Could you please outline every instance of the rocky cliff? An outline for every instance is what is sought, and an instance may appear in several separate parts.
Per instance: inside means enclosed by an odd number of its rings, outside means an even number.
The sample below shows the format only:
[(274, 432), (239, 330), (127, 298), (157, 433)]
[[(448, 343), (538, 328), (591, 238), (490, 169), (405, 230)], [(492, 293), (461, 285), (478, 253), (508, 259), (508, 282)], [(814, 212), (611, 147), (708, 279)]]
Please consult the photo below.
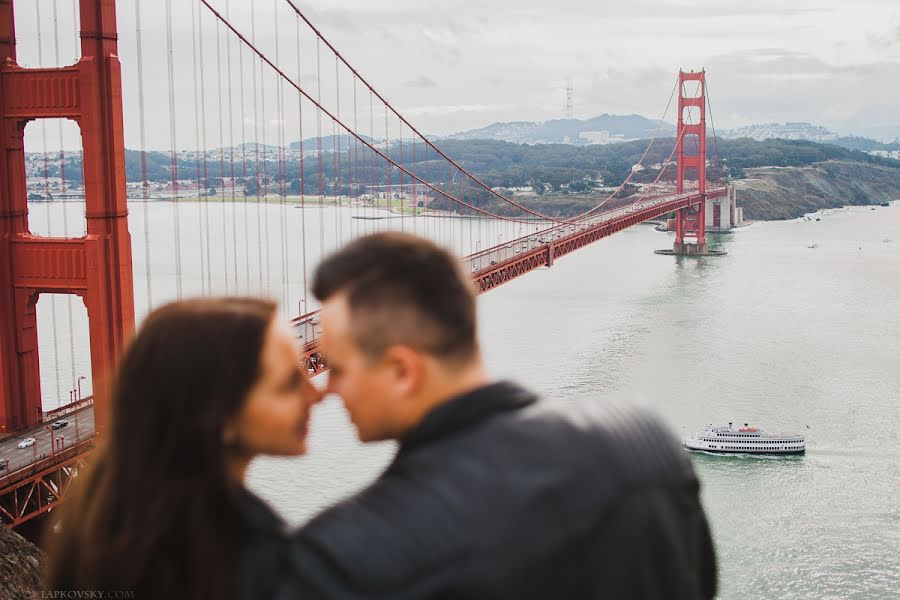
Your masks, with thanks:
[(744, 218), (754, 220), (773, 220), (794, 218), (820, 209), (852, 205), (879, 204), (883, 202), (900, 199), (900, 168), (869, 164), (851, 161), (827, 161), (804, 167), (765, 167), (746, 170), (747, 178), (735, 181), (739, 205), (744, 207)]
[(29, 600), (35, 597), (34, 592), (39, 590), (40, 576), (40, 566), (44, 558), (43, 552), (36, 546), (9, 529), (4, 525), (0, 524), (0, 597), (4, 600)]

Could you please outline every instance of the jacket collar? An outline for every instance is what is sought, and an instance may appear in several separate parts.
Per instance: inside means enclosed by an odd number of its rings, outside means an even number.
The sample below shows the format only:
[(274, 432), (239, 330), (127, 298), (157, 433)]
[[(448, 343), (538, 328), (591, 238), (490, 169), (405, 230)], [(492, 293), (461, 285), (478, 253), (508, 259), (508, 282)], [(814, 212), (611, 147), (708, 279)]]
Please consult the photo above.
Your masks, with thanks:
[(286, 525), (279, 515), (272, 510), (267, 503), (243, 486), (237, 491), (238, 501), (239, 505), (246, 524), (254, 531), (262, 531), (282, 533), (285, 529)]
[(399, 455), (403, 453), (458, 431), (465, 429), (497, 414), (521, 409), (536, 402), (537, 398), (534, 394), (511, 382), (502, 381), (484, 386), (452, 398), (432, 409), (400, 442)]

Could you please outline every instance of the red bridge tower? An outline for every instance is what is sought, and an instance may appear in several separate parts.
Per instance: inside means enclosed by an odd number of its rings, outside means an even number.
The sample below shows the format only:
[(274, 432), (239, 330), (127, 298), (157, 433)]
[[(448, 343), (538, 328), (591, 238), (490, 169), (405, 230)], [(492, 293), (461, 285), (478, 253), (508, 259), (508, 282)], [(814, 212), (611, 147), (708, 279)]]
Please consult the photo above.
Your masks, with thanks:
[[(134, 314), (131, 247), (126, 206), (121, 73), (117, 50), (115, 0), (80, 0), (81, 58), (75, 65), (59, 68), (23, 69), (16, 62), (13, 0), (0, 0), (0, 434), (34, 426), (42, 418), (36, 313), (36, 304), (41, 293), (65, 293), (80, 296), (87, 307), (97, 430), (101, 433), (107, 418), (107, 374), (134, 328)], [(28, 121), (45, 118), (68, 118), (79, 124), (83, 141), (86, 235), (80, 238), (53, 238), (33, 236), (29, 231), (25, 176), (24, 131)]]

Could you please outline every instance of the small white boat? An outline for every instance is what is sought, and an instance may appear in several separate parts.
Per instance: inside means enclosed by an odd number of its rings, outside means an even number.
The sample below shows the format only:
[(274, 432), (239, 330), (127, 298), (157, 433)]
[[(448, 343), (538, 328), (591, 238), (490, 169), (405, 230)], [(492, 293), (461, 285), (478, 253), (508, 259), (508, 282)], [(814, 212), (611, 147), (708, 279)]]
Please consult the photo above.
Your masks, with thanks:
[(684, 448), (693, 451), (727, 454), (747, 454), (788, 455), (801, 454), (805, 453), (805, 439), (803, 435), (773, 433), (767, 432), (757, 427), (752, 427), (745, 423), (744, 427), (734, 428), (730, 422), (727, 426), (716, 426), (710, 425), (683, 440)]

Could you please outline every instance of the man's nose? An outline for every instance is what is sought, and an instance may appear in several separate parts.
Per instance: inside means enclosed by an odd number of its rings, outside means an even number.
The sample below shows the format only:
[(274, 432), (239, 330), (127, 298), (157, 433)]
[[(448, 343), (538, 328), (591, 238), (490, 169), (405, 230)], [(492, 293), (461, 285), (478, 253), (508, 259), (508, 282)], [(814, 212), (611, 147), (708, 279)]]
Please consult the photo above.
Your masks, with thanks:
[(323, 390), (323, 397), (332, 394), (338, 394), (337, 387), (335, 380), (331, 377), (329, 372), (327, 376), (328, 380), (326, 385)]

